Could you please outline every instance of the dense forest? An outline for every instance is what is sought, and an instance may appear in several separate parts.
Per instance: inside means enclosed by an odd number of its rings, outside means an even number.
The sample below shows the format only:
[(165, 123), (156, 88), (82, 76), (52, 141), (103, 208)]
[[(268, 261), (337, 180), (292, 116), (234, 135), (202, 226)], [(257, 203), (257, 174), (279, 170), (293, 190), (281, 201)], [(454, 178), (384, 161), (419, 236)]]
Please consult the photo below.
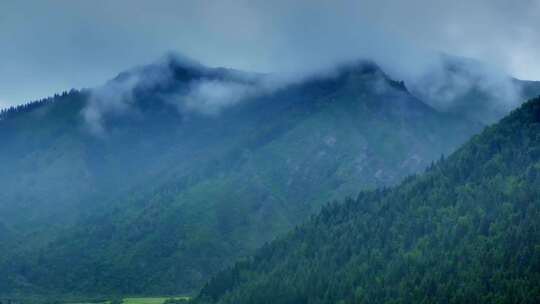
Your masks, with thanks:
[[(395, 185), (408, 176), (422, 171), (443, 154), (448, 155), (484, 126), (481, 120), (472, 119), (487, 111), (484, 100), (491, 95), (471, 79), (471, 91), (459, 97), (459, 102), (475, 104), (475, 116), (453, 109), (447, 112), (436, 109), (413, 94), (404, 82), (394, 80), (372, 61), (359, 61), (339, 66), (333, 73), (311, 77), (268, 89), (267, 76), (220, 68), (209, 68), (171, 56), (161, 61), (124, 72), (101, 87), (79, 91), (74, 90), (2, 112), (0, 116), (0, 185), (0, 274), (0, 294), (77, 295), (145, 295), (193, 293), (201, 288), (210, 277), (306, 220), (329, 201), (339, 201), (359, 191)], [(528, 95), (540, 90), (538, 83), (516, 81), (516, 88)], [(489, 117), (503, 115), (505, 109), (496, 109)]]
[(495, 125), (487, 128), (446, 159), (442, 159), (430, 166), (425, 174), (409, 177), (397, 187), (363, 192), (355, 199), (329, 204), (316, 216), (287, 235), (264, 246), (252, 257), (240, 261), (233, 267), (218, 274), (203, 289), (196, 303), (466, 303), (537, 303), (540, 296), (540, 98), (528, 102)]
[[(285, 232), (315, 212), (327, 201), (342, 198), (359, 190), (395, 184), (407, 175), (422, 170), (441, 154), (450, 152), (481, 128), (481, 124), (436, 111), (411, 95), (403, 84), (392, 80), (374, 63), (362, 62), (343, 68), (337, 76), (312, 79), (255, 97), (211, 115), (177, 109), (167, 97), (182, 95), (186, 89), (198, 83), (234, 83), (233, 87), (244, 86), (248, 77), (239, 77), (232, 71), (172, 64), (171, 71), (153, 71), (163, 67), (149, 67), (142, 74), (170, 75), (156, 83), (145, 82), (135, 87), (130, 104), (132, 112), (103, 115), (103, 134), (91, 134), (82, 114), (98, 93), (73, 91), (56, 97), (54, 101), (16, 110), (0, 124), (0, 134), (6, 144), (0, 151), (0, 160), (7, 162), (0, 179), (7, 188), (0, 196), (1, 218), (12, 235), (10, 250), (1, 254), (0, 270), (8, 274), (0, 286), (9, 291), (98, 294), (121, 293), (173, 294), (197, 290), (211, 276), (237, 259), (250, 254), (264, 243)], [(123, 73), (102, 91), (110, 99), (109, 89), (123, 86), (130, 74)]]

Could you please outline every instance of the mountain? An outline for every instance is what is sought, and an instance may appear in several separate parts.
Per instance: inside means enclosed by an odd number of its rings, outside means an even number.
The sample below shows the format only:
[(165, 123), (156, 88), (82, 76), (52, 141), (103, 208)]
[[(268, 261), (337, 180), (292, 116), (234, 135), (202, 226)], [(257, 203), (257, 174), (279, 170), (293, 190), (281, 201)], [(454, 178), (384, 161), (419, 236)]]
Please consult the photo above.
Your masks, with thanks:
[(342, 199), (361, 190), (394, 185), (407, 176), (423, 170), (443, 154), (448, 154), (482, 128), (483, 124), (454, 113), (437, 110), (413, 95), (402, 82), (394, 81), (374, 63), (362, 61), (341, 66), (332, 73), (287, 81), (276, 77), (221, 68), (208, 68), (194, 62), (169, 56), (157, 63), (128, 70), (99, 88), (69, 92), (0, 113), (0, 164), (0, 182), (3, 186), (0, 197), (0, 238), (10, 240), (0, 254), (0, 293), (169, 294), (189, 292), (200, 288), (208, 278), (234, 261), (252, 253), (263, 244), (305, 220), (327, 202)]
[(423, 73), (422, 76), (411, 79), (409, 85), (413, 94), (421, 99), (431, 106), (440, 111), (457, 115), (485, 124), (491, 124), (501, 119), (511, 111), (519, 106), (521, 102), (540, 95), (540, 82), (519, 80), (496, 68), (476, 60), (443, 54), (436, 60), (436, 64)]
[(535, 303), (540, 297), (540, 132), (540, 97), (526, 103), (497, 124), (486, 129), (446, 159), (438, 162), (421, 175), (408, 178), (397, 187), (380, 190), (363, 192), (356, 198), (325, 206), (319, 214), (287, 235), (263, 247), (253, 256), (220, 273), (205, 286), (199, 297), (198, 303), (466, 303)]

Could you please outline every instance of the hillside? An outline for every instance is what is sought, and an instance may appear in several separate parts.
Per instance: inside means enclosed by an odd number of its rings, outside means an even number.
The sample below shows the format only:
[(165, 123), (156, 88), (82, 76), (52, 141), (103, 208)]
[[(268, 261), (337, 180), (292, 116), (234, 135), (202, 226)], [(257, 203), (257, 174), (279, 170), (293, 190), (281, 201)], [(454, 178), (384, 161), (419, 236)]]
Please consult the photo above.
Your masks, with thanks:
[(4, 279), (1, 292), (72, 293), (178, 293), (197, 289), (213, 274), (238, 258), (249, 254), (265, 242), (286, 231), (316, 211), (327, 201), (342, 198), (359, 190), (394, 184), (409, 174), (420, 171), (443, 153), (447, 154), (482, 126), (455, 116), (437, 112), (410, 94), (402, 83), (393, 81), (373, 63), (361, 62), (341, 67), (332, 75), (316, 77), (267, 89), (262, 76), (224, 69), (212, 69), (174, 58), (124, 73), (100, 88), (65, 93), (39, 103), (3, 114), (0, 124), (0, 136), (3, 142), (0, 159), (5, 166), (0, 173), (0, 180), (5, 187), (0, 200), (0, 219), (15, 242), (2, 255)]
[(425, 174), (408, 178), (398, 186), (382, 190), (362, 192), (357, 198), (327, 205), (319, 214), (287, 235), (263, 247), (253, 256), (220, 273), (207, 284), (199, 296), (198, 303), (475, 303), (536, 303), (540, 296), (540, 135), (540, 98), (526, 103), (494, 126), (489, 127), (450, 156), (430, 167)]
[(438, 66), (431, 69), (418, 79), (412, 80), (410, 85), (412, 93), (437, 110), (447, 113), (452, 113), (461, 117), (465, 117), (470, 120), (480, 122), (486, 125), (492, 124), (503, 118), (512, 110), (518, 107), (523, 101), (540, 95), (540, 82), (519, 80), (508, 75), (503, 71), (479, 61), (472, 59), (442, 54)]

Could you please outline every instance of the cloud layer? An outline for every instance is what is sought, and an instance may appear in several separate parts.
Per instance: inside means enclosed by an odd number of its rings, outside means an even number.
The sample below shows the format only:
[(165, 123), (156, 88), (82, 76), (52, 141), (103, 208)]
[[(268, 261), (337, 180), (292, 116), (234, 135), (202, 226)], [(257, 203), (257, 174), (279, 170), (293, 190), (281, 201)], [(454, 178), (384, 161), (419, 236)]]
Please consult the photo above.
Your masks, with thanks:
[[(210, 69), (180, 55), (170, 53), (154, 63), (129, 70), (103, 85), (90, 90), (88, 102), (81, 113), (92, 134), (100, 136), (107, 136), (107, 120), (119, 116), (136, 113), (138, 107), (137, 102), (142, 98), (149, 98), (145, 94), (150, 93), (151, 102), (165, 102), (175, 107), (181, 114), (196, 113), (209, 116), (216, 116), (225, 108), (238, 103), (246, 99), (270, 92), (278, 88), (284, 82), (275, 81), (273, 77), (260, 77), (260, 75), (224, 69)], [(177, 73), (184, 73), (191, 74), (186, 79), (178, 80)]]
[(439, 51), (480, 59), (522, 78), (540, 79), (540, 61), (535, 52), (540, 48), (540, 0), (509, 1), (505, 0), (451, 1), (413, 0), (409, 1), (373, 0), (358, 1), (348, 0), (326, 1), (322, 0), (270, 1), (226, 0), (222, 1), (124, 0), (113, 1), (99, 0), (88, 2), (62, 0), (51, 2), (32, 0), (3, 0), (0, 7), (0, 99), (20, 103), (74, 87), (93, 87), (113, 77), (116, 73), (132, 66), (151, 61), (168, 50), (175, 50), (213, 66), (228, 66), (246, 70), (267, 72), (288, 71), (311, 71), (354, 57), (374, 57), (396, 71), (421, 74), (431, 65), (430, 52)]

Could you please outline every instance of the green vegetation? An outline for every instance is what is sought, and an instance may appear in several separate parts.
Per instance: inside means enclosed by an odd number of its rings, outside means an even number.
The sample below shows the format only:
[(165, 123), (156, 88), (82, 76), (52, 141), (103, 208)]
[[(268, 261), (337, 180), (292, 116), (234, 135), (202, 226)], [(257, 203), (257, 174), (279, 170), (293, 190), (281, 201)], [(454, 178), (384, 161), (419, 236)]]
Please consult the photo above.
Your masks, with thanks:
[(67, 295), (13, 295), (5, 298), (14, 301), (15, 303), (28, 304), (184, 304), (191, 301), (191, 297), (187, 296), (179, 296), (143, 297), (130, 297), (112, 296), (90, 297)]
[(425, 174), (408, 178), (397, 187), (360, 193), (357, 199), (348, 199), (343, 204), (333, 203), (328, 205), (316, 216), (287, 235), (264, 246), (253, 256), (218, 274), (203, 289), (195, 303), (270, 303), (274, 304), (287, 303), (536, 303), (540, 297), (540, 194), (540, 98), (528, 102), (496, 125), (488, 128), (481, 135), (476, 136), (451, 156), (432, 165)]
[(180, 296), (178, 297), (157, 297), (151, 298), (153, 297), (131, 298), (124, 298), (122, 303), (125, 304), (179, 304), (188, 302), (190, 299), (190, 297), (184, 296)]
[(189, 297), (178, 297), (176, 298), (170, 298), (165, 301), (164, 304), (183, 304), (187, 303), (191, 301), (191, 298)]
[(170, 87), (157, 86), (134, 90), (131, 112), (104, 117), (104, 136), (92, 136), (81, 114), (93, 99), (91, 91), (65, 93), (47, 101), (6, 113), (0, 121), (0, 135), (2, 139), (0, 183), (5, 186), (0, 195), (0, 237), (8, 250), (0, 252), (0, 272), (8, 275), (0, 277), (0, 294), (14, 292), (34, 293), (127, 294), (166, 294), (187, 293), (199, 289), (209, 277), (310, 216), (329, 200), (340, 199), (359, 190), (394, 184), (409, 174), (420, 171), (441, 154), (450, 152), (481, 127), (477, 124), (435, 111), (409, 94), (402, 84), (392, 81), (376, 65), (364, 63), (345, 68), (338, 77), (311, 80), (235, 105), (215, 117), (181, 112), (161, 97), (168, 91), (180, 91), (194, 79), (224, 77), (235, 79), (221, 69), (202, 72), (175, 66)]
[(127, 297), (125, 298), (117, 297), (106, 300), (97, 300), (85, 301), (74, 303), (70, 302), (66, 304), (100, 304), (100, 303), (107, 304), (180, 304), (189, 302), (191, 298), (187, 296), (177, 296), (175, 297)]
[[(161, 73), (161, 67), (152, 66), (140, 68), (141, 75), (158, 76), (159, 82), (144, 82), (127, 91), (115, 92), (134, 71), (121, 74), (103, 88), (69, 92), (0, 113), (0, 185), (0, 294), (77, 295), (135, 295), (187, 294), (200, 289), (209, 278), (235, 261), (250, 255), (265, 243), (290, 230), (319, 211), (326, 202), (341, 199), (360, 190), (394, 185), (407, 176), (423, 170), (443, 154), (448, 154), (482, 128), (481, 124), (456, 115), (436, 111), (412, 95), (402, 82), (393, 81), (372, 63), (362, 62), (341, 68), (333, 76), (310, 79), (246, 99), (211, 116), (179, 107), (178, 101), (186, 97), (187, 91), (202, 81), (231, 83), (243, 87), (260, 77), (227, 70), (188, 66), (166, 61), (167, 73)], [(91, 107), (105, 107), (97, 119), (104, 129), (98, 135), (83, 115)]]

